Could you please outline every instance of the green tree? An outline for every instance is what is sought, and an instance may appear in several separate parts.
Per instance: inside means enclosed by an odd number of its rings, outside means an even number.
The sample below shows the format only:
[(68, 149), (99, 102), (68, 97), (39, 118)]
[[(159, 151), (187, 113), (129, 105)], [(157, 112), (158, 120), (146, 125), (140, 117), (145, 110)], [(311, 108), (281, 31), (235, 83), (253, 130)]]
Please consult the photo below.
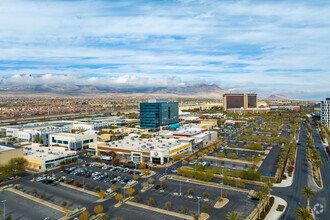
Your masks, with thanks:
[(210, 197), (209, 196), (209, 193), (207, 192), (203, 192), (203, 196), (206, 198)]
[(154, 205), (155, 203), (154, 199), (151, 197), (150, 196), (148, 203), (150, 206)]
[(62, 201), (61, 206), (63, 207), (65, 207), (69, 204), (65, 201)]
[(229, 220), (242, 220), (242, 216), (239, 214), (237, 213), (239, 212), (233, 211), (231, 212), (230, 212), (226, 215), (226, 219)]
[(302, 194), (306, 196), (305, 197), (307, 198), (307, 209), (310, 213), (310, 198), (316, 195), (315, 193), (310, 186), (305, 186), (303, 190), (302, 189)]
[(101, 189), (100, 186), (96, 186), (94, 190), (97, 192), (100, 192)]
[(295, 211), (296, 215), (298, 216), (298, 220), (312, 220), (313, 218), (312, 214), (306, 209), (301, 207), (300, 207), (296, 210)]
[(186, 207), (182, 207), (181, 209), (182, 213), (186, 214), (188, 212), (188, 208)]
[(258, 211), (258, 216), (260, 220), (260, 210), (261, 212), (260, 208), (262, 200), (264, 197), (264, 192), (260, 191), (259, 190), (256, 194), (256, 198), (257, 196), (259, 198)]
[(169, 201), (165, 203), (165, 206), (167, 210), (171, 208), (171, 204), (172, 205), (170, 201)]
[(75, 180), (74, 182), (74, 186), (76, 186), (80, 184), (80, 181), (79, 180)]
[(17, 158), (14, 158), (9, 161), (9, 166), (15, 176), (19, 175), (24, 172), (26, 167), (27, 167), (28, 163), (28, 162), (25, 158), (21, 157)]
[(137, 202), (140, 201), (140, 196), (136, 195), (135, 195), (133, 199), (135, 199), (133, 200)]
[(89, 189), (91, 186), (91, 184), (90, 183), (86, 183), (84, 186), (85, 189)]
[(202, 207), (202, 211), (206, 213), (210, 212), (209, 211), (209, 207), (208, 207), (204, 205)]
[(160, 184), (160, 186), (163, 190), (166, 186), (166, 184), (163, 180)]
[(40, 199), (45, 199), (46, 197), (46, 195), (43, 191), (39, 196)]
[(189, 188), (187, 192), (191, 195), (194, 193), (194, 189), (190, 188), (190, 190)]

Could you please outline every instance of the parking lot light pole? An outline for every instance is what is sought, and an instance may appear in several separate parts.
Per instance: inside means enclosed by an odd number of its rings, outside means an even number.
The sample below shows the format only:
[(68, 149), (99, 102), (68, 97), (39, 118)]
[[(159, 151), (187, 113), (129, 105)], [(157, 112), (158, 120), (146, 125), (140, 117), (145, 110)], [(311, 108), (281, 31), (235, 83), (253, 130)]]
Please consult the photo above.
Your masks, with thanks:
[(198, 214), (200, 217), (200, 201), (201, 197), (197, 197), (198, 201)]
[(4, 220), (6, 216), (5, 211), (5, 206), (6, 200), (2, 200), (1, 202), (3, 203), (3, 218)]

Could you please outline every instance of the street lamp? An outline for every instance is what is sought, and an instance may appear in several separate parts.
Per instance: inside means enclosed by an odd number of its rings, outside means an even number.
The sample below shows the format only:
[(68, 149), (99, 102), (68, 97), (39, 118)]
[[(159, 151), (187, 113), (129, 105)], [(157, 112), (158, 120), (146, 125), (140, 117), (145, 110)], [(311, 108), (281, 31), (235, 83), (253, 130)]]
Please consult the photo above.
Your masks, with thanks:
[(200, 201), (201, 197), (197, 197), (198, 201), (198, 215), (200, 215)]
[(3, 218), (4, 220), (6, 216), (5, 211), (5, 206), (6, 200), (2, 200), (1, 202), (3, 203)]

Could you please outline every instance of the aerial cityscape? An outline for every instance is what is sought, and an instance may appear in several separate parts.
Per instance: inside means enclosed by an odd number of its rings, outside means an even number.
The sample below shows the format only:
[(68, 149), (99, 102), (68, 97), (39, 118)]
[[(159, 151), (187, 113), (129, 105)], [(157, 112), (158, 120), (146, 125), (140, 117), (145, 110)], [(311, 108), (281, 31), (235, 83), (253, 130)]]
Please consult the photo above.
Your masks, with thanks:
[(178, 219), (201, 220), (328, 220), (330, 215), (330, 51), (330, 2), (321, 0), (313, 1), (267, 1), (245, 0), (239, 1), (201, 0), (146, 1), (114, 0), (0, 0), (0, 220), (141, 220)]

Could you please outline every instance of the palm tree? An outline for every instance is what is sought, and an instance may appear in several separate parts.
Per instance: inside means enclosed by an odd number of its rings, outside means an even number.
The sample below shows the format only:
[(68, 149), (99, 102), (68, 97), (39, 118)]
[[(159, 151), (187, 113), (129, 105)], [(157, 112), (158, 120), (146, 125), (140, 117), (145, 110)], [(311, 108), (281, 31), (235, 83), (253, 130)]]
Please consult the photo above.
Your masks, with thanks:
[(226, 219), (229, 220), (242, 220), (242, 218), (240, 214), (236, 211), (231, 211), (233, 212), (229, 212), (226, 216)]
[[(265, 185), (263, 186), (261, 191), (262, 191), (264, 195), (263, 196), (264, 198), (267, 197), (267, 201), (268, 201), (268, 197), (267, 193), (270, 192), (270, 187), (269, 189), (268, 185)], [(266, 208), (266, 204), (264, 207), (264, 212)], [(267, 203), (268, 205), (268, 202)]]
[(312, 214), (306, 209), (301, 207), (299, 207), (295, 212), (298, 217), (298, 220), (312, 220), (313, 218)]
[(305, 186), (303, 190), (302, 189), (302, 194), (306, 196), (307, 200), (307, 209), (310, 213), (310, 198), (316, 195), (315, 194), (315, 193), (310, 186)]
[(268, 193), (267, 204), (269, 205), (270, 194), (271, 188), (273, 185), (274, 184), (270, 181), (268, 181), (267, 180), (266, 185), (268, 188)]
[(263, 191), (259, 191), (255, 194), (257, 195), (255, 196), (259, 198), (258, 211), (258, 217), (260, 220), (260, 207), (262, 200), (264, 197), (264, 192)]

